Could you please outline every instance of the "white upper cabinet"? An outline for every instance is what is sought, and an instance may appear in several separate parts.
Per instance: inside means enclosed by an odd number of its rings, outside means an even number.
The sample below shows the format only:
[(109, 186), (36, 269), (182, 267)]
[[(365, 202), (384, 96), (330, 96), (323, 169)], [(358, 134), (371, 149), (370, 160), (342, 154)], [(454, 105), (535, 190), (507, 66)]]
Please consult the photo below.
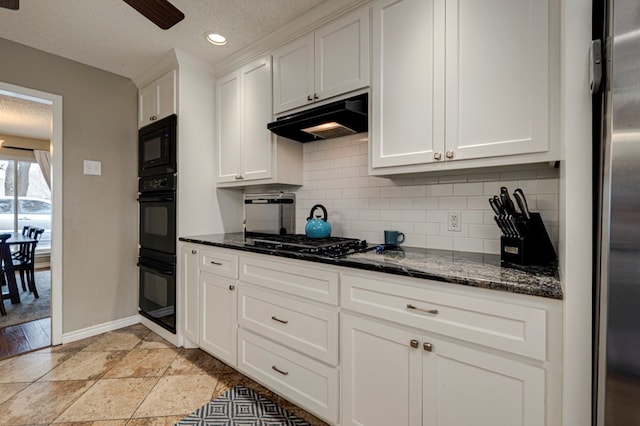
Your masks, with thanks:
[(275, 114), (369, 86), (369, 7), (364, 7), (331, 22), (312, 33), (302, 37), (278, 49), (273, 52), (274, 66), (274, 90), (273, 109)]
[(373, 7), (372, 129), (370, 133), (371, 167), (372, 174), (390, 174), (556, 160), (557, 150), (549, 121), (553, 101), (550, 96), (550, 75), (554, 75), (548, 41), (556, 32), (550, 26), (549, 2), (545, 0), (378, 0)]
[(373, 70), (372, 81), (371, 158), (373, 167), (383, 167), (434, 162), (434, 155), (443, 150), (444, 144), (444, 5), (441, 0), (385, 0), (375, 4), (373, 11)]
[(219, 79), (216, 84), (216, 125), (218, 153), (218, 174), (217, 178), (218, 186), (245, 186), (255, 184), (286, 183), (301, 184), (302, 147), (299, 143), (278, 138), (267, 129), (267, 123), (272, 120), (272, 81), (271, 56), (264, 56)]
[(176, 113), (177, 96), (176, 95), (176, 71), (172, 70), (139, 90), (139, 113), (138, 126), (139, 128), (168, 116)]

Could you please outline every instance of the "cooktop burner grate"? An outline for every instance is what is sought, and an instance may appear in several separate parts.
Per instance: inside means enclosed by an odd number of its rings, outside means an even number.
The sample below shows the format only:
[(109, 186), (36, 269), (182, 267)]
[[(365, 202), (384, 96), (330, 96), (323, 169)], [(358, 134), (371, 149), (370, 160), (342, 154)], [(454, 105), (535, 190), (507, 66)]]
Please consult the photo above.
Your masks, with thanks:
[(368, 248), (366, 240), (338, 237), (331, 237), (319, 239), (313, 239), (300, 234), (294, 234), (292, 235), (247, 235), (245, 238), (245, 244), (252, 246), (266, 248), (276, 251), (280, 251), (318, 255), (332, 257), (339, 257), (367, 250)]

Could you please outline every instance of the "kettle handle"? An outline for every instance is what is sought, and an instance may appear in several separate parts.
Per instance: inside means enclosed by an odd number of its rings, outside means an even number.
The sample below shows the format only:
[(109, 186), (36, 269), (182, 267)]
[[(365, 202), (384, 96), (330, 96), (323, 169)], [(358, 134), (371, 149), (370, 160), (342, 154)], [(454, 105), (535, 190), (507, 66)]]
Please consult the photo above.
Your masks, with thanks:
[(316, 208), (320, 208), (323, 212), (324, 216), (325, 217), (321, 219), (326, 222), (327, 222), (328, 218), (328, 214), (326, 209), (323, 205), (319, 204), (317, 204), (313, 206), (310, 211), (310, 216), (306, 219), (308, 220), (312, 220), (313, 218), (313, 214), (316, 209)]

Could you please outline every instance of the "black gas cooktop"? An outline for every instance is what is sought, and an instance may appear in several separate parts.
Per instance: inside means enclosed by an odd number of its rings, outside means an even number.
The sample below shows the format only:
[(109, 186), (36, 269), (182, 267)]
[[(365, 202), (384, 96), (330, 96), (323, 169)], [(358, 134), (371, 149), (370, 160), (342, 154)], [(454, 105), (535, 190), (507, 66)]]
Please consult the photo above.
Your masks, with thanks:
[(299, 234), (285, 235), (275, 235), (258, 234), (245, 236), (245, 244), (247, 245), (280, 251), (297, 253), (312, 254), (335, 258), (358, 252), (366, 251), (368, 247), (366, 240), (362, 240), (350, 238), (337, 237), (319, 238), (309, 238), (304, 235)]

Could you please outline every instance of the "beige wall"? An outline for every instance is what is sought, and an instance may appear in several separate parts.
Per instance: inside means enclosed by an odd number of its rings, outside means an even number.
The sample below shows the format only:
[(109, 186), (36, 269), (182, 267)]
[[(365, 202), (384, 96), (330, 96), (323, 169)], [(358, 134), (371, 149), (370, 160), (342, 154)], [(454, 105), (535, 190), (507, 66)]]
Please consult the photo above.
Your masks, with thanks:
[[(137, 216), (136, 191), (137, 89), (130, 79), (113, 74), (5, 40), (0, 38), (0, 81), (63, 96), (63, 334), (106, 322), (137, 314)], [(102, 176), (83, 176), (83, 163), (85, 159), (102, 161)]]

